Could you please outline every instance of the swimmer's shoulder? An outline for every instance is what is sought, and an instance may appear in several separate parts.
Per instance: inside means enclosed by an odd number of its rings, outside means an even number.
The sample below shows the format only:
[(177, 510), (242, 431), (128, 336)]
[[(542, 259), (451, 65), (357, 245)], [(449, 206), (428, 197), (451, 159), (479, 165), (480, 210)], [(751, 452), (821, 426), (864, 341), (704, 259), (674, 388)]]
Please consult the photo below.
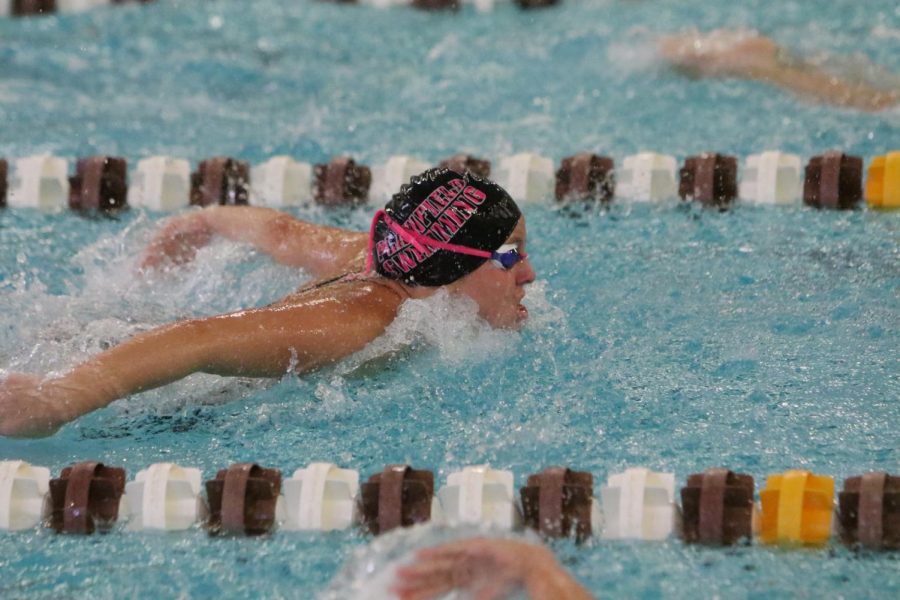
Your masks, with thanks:
[(365, 309), (380, 311), (386, 310), (395, 315), (401, 303), (410, 297), (401, 284), (376, 275), (354, 272), (322, 280), (316, 281), (304, 286), (275, 304), (282, 305), (336, 300), (350, 307), (360, 306)]

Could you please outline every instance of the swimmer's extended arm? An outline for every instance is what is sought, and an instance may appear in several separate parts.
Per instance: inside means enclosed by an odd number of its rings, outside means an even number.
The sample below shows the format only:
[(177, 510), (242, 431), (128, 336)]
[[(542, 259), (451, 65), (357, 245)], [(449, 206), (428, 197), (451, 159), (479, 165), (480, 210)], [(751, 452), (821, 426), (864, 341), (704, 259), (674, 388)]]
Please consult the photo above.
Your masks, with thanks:
[(30, 437), (50, 435), (63, 424), (128, 395), (158, 387), (196, 372), (238, 376), (279, 377), (290, 371), (305, 372), (334, 362), (360, 349), (380, 335), (395, 316), (399, 300), (393, 292), (376, 291), (345, 300), (320, 296), (316, 301), (298, 305), (280, 305), (208, 318), (182, 321), (143, 333), (93, 357), (60, 377), (43, 381), (28, 375), (13, 375), (0, 383), (0, 435)]
[(840, 106), (870, 111), (880, 111), (897, 105), (900, 100), (900, 94), (893, 90), (883, 90), (861, 83), (851, 83), (835, 77), (808, 63), (789, 61), (777, 61), (749, 76), (755, 79), (768, 82), (790, 90), (802, 96)]
[(270, 255), (279, 263), (302, 268), (315, 277), (326, 277), (346, 270), (349, 263), (355, 259), (361, 259), (367, 243), (367, 234), (305, 222), (285, 213), (270, 208), (243, 206), (213, 206), (177, 216), (169, 220), (149, 244), (142, 261), (142, 268), (155, 268), (166, 263), (181, 264), (192, 260), (198, 247), (207, 244), (214, 234), (236, 241), (245, 242)]
[(591, 594), (572, 577), (558, 562), (551, 551), (542, 546), (517, 540), (482, 538), (471, 538), (448, 543), (418, 551), (412, 564), (399, 568), (393, 590), (401, 600), (422, 600), (441, 597), (455, 589), (467, 590), (475, 598), (504, 598), (519, 588), (523, 589), (531, 600), (587, 600), (592, 598)]
[(853, 83), (837, 77), (806, 61), (794, 58), (774, 41), (755, 32), (718, 30), (706, 34), (695, 33), (662, 37), (658, 44), (660, 54), (676, 68), (692, 76), (717, 77), (737, 77), (767, 82), (791, 91), (809, 99), (841, 106), (873, 111), (882, 110), (896, 105), (900, 100), (900, 91), (880, 89), (862, 82)]

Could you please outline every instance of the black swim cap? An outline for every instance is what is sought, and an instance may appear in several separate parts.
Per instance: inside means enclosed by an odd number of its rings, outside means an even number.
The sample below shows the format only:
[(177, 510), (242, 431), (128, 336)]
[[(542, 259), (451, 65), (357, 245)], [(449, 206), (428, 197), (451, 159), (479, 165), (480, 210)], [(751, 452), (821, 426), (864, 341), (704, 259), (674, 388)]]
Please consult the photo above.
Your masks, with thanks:
[[(414, 177), (386, 204), (384, 211), (394, 221), (405, 229), (441, 242), (489, 252), (493, 252), (508, 239), (521, 217), (521, 212), (509, 194), (497, 184), (467, 172), (463, 175), (444, 168), (435, 168)], [(415, 247), (392, 230), (386, 222), (376, 217), (372, 230), (372, 256), (376, 270), (380, 275), (409, 285), (438, 286), (449, 284), (475, 270), (489, 259), (443, 249), (429, 248), (425, 252)]]

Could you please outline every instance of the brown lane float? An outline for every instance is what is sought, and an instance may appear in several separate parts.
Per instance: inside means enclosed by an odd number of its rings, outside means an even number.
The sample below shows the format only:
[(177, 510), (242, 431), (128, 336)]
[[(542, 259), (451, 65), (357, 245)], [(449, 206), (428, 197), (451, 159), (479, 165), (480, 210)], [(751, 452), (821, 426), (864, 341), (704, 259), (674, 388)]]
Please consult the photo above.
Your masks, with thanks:
[(373, 534), (381, 534), (398, 527), (406, 527), (431, 520), (432, 501), (434, 494), (434, 477), (432, 472), (427, 470), (414, 470), (409, 465), (397, 465), (386, 466), (383, 472), (373, 475), (360, 488), (359, 504), (364, 526)]
[(412, 7), (424, 10), (458, 10), (460, 7), (460, 0), (412, 0), (411, 5)]
[(876, 550), (887, 549), (900, 550), (900, 476), (893, 476), (883, 472), (871, 472), (860, 476), (856, 476), (845, 479), (843, 490), (839, 494), (838, 529), (842, 542), (851, 545), (858, 544), (863, 547)]
[(838, 151), (830, 151), (821, 155), (812, 157), (806, 166), (803, 190), (803, 203), (816, 208), (841, 209), (853, 209), (862, 198), (863, 194), (862, 180), (863, 176), (863, 162), (861, 157), (848, 155)]
[(555, 193), (557, 201), (576, 201), (595, 200), (603, 202), (608, 202), (612, 200), (615, 188), (614, 169), (614, 162), (612, 158), (585, 152), (562, 159), (559, 169), (556, 173), (556, 182)]
[(468, 171), (481, 178), (489, 178), (491, 171), (491, 162), (486, 159), (481, 159), (465, 153), (459, 153), (440, 161), (438, 166), (444, 168), (463, 174)]
[(125, 488), (126, 474), (124, 469), (105, 466), (97, 461), (85, 461), (62, 469), (59, 478), (50, 480), (49, 485), (51, 510), (49, 524), (57, 533), (90, 534), (96, 530), (109, 531), (117, 520), (121, 498)]
[(531, 528), (548, 537), (565, 537), (574, 532), (578, 540), (582, 541), (590, 537), (592, 532), (591, 513), (593, 494), (593, 476), (588, 472), (577, 472), (564, 467), (550, 467), (537, 474), (530, 475), (527, 480), (527, 485), (520, 490), (523, 512), (524, 525)]
[(205, 482), (210, 512), (207, 523), (209, 534), (260, 535), (268, 532), (275, 526), (277, 501), (281, 490), (281, 472), (277, 469), (264, 468), (254, 463), (238, 463), (217, 472), (216, 478)]
[(74, 210), (89, 211), (110, 211), (125, 208), (127, 200), (127, 163), (125, 159), (117, 157), (100, 156), (77, 159), (75, 176), (70, 177), (69, 207)]
[(523, 9), (542, 8), (552, 6), (558, 4), (559, 0), (515, 0), (516, 4)]
[(752, 535), (754, 480), (751, 475), (739, 474), (723, 468), (711, 468), (702, 473), (689, 475), (685, 486), (681, 491), (683, 518), (683, 537), (686, 542), (713, 545), (730, 545), (742, 539), (750, 539)]
[(371, 171), (368, 166), (357, 164), (351, 157), (338, 157), (326, 164), (315, 164), (314, 169), (314, 198), (316, 203), (327, 206), (333, 206), (349, 204), (354, 205), (364, 203), (367, 199), (372, 179)]
[(54, 13), (57, 9), (55, 0), (13, 0), (11, 7), (11, 14), (14, 16), (29, 16)]
[(215, 205), (248, 205), (249, 192), (250, 168), (247, 162), (228, 157), (214, 157), (201, 162), (195, 172), (191, 174), (190, 204), (202, 206)]
[(0, 208), (6, 207), (7, 203), (8, 177), (8, 164), (6, 160), (0, 158)]
[(737, 181), (737, 161), (736, 157), (715, 153), (704, 153), (699, 155), (687, 157), (679, 173), (680, 178), (678, 193), (682, 200), (693, 200), (709, 206), (726, 207), (736, 199), (738, 190)]

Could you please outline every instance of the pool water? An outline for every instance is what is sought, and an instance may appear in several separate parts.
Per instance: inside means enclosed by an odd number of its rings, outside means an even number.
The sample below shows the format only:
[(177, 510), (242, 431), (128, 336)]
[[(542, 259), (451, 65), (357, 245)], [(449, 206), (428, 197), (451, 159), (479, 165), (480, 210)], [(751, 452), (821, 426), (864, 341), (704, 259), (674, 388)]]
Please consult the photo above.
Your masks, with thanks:
[[(492, 331), (472, 315), (471, 306), (442, 297), (407, 305), (394, 327), (373, 348), (321, 373), (273, 382), (198, 376), (120, 401), (40, 441), (0, 440), (0, 459), (19, 458), (57, 471), (76, 460), (99, 459), (134, 473), (159, 460), (200, 467), (207, 479), (232, 462), (253, 461), (290, 473), (314, 460), (327, 460), (369, 475), (396, 461), (434, 470), (439, 486), (454, 469), (483, 462), (515, 472), (517, 485), (546, 466), (563, 464), (595, 474), (595, 491), (608, 475), (636, 465), (675, 473), (679, 487), (688, 474), (719, 465), (756, 476), (758, 492), (768, 474), (799, 467), (841, 479), (873, 469), (900, 472), (900, 214), (740, 206), (722, 213), (670, 203), (659, 206), (617, 203), (608, 208), (528, 206), (529, 253), (539, 277), (526, 298), (532, 321), (521, 333)], [(835, 146), (868, 158), (899, 146), (900, 111), (868, 114), (809, 104), (755, 82), (684, 80), (658, 65), (646, 47), (655, 32), (724, 26), (756, 28), (833, 68), (885, 79), (873, 63), (900, 74), (900, 11), (893, 2), (777, 3), (570, 1), (555, 9), (529, 13), (501, 3), (493, 13), (434, 14), (322, 3), (223, 0), (199, 3), (167, 1), (38, 19), (0, 20), (0, 156), (113, 154), (136, 160), (161, 153), (197, 160), (226, 153), (255, 163), (280, 152), (314, 163), (345, 152), (370, 165), (405, 152), (433, 162), (462, 149), (492, 159), (523, 150), (559, 158), (585, 149), (621, 158), (645, 149), (683, 156), (710, 149), (739, 155), (778, 148), (808, 157)], [(305, 274), (273, 264), (248, 247), (218, 242), (202, 250), (192, 266), (147, 279), (135, 274), (135, 263), (162, 216), (133, 210), (111, 219), (7, 209), (0, 217), (0, 370), (58, 372), (135, 332), (182, 317), (213, 314), (274, 301), (308, 279)], [(0, 536), (0, 596), (308, 597), (325, 590), (339, 571), (351, 581), (334, 584), (338, 598), (366, 585), (366, 570), (340, 570), (369, 539), (356, 531), (322, 534), (279, 532), (262, 539), (209, 539), (201, 529), (166, 536), (125, 532), (79, 539), (37, 530)], [(843, 549), (692, 548), (674, 539), (663, 543), (553, 542), (565, 565), (597, 595), (619, 597), (896, 597), (900, 592), (900, 556)], [(292, 211), (303, 219), (365, 229), (372, 208), (330, 211), (309, 207)]]

